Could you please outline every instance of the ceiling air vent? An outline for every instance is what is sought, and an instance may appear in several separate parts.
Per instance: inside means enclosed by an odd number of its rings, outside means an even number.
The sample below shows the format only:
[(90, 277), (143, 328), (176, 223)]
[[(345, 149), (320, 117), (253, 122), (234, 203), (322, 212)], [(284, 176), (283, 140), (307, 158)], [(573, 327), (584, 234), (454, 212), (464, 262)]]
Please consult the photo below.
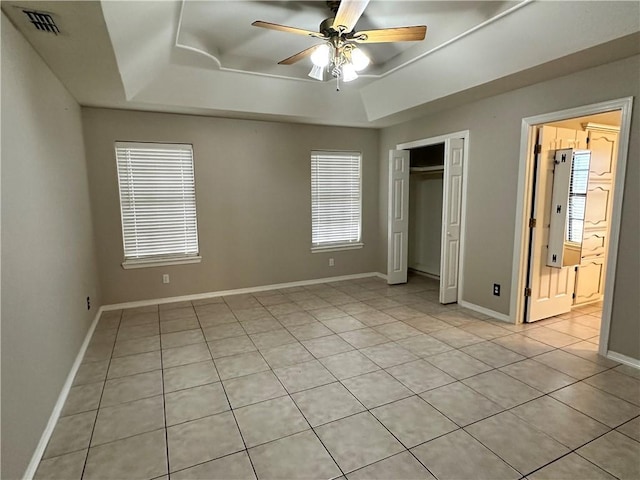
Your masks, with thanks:
[(52, 33), (56, 35), (60, 33), (60, 31), (58, 27), (55, 23), (51, 15), (47, 13), (40, 12), (29, 10), (22, 10), (27, 16), (36, 29), (42, 31)]

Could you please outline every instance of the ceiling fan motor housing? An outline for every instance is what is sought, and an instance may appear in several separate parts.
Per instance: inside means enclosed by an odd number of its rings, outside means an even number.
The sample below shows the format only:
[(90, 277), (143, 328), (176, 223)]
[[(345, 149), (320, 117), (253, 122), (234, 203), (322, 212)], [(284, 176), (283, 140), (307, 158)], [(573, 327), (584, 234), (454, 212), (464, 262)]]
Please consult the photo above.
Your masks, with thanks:
[(338, 33), (332, 28), (333, 24), (335, 18), (331, 17), (322, 21), (319, 27), (319, 32), (327, 37), (331, 37), (332, 35)]

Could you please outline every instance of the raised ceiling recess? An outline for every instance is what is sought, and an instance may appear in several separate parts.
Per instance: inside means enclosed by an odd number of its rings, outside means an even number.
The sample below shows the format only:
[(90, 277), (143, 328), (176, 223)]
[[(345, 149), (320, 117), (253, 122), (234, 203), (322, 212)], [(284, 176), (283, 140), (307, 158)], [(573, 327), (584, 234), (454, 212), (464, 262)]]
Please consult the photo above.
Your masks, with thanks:
[[(1, 1), (0, 6), (81, 105), (349, 126), (381, 127), (424, 114), (629, 56), (639, 52), (640, 2), (439, 1), (370, 0), (355, 21), (353, 32), (369, 31), (405, 26), (429, 26), (425, 40), (359, 44), (372, 63), (337, 93), (334, 82), (321, 82), (308, 77), (313, 62), (305, 56), (291, 65), (277, 63), (318, 44), (319, 38), (252, 26), (255, 19), (318, 33), (320, 24), (333, 15), (325, 1), (202, 1), (198, 0), (96, 1)], [(47, 13), (60, 31), (57, 35), (35, 29), (23, 8)]]

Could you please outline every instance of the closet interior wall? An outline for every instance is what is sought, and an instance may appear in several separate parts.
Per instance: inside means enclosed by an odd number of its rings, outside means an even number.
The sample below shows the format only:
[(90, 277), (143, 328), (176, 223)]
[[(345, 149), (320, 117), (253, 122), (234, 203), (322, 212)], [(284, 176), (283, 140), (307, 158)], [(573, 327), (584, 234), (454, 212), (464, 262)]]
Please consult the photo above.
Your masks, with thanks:
[(440, 272), (443, 195), (444, 151), (444, 143), (410, 150), (411, 169), (409, 195), (409, 238), (408, 267), (415, 271), (439, 278)]

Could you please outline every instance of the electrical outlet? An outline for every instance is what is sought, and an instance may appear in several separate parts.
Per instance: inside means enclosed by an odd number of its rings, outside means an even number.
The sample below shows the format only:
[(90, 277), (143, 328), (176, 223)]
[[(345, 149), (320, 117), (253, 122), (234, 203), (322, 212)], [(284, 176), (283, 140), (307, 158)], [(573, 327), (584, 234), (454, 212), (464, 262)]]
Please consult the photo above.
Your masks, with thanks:
[(168, 284), (170, 283), (170, 279), (169, 274), (163, 274), (162, 279), (163, 284)]
[(493, 295), (498, 296), (500, 296), (500, 284), (493, 284)]
[(90, 310), (91, 306), (90, 302), (90, 298), (89, 295), (86, 299), (87, 306), (87, 310)]
[(328, 263), (330, 267), (333, 267), (335, 265), (334, 258), (329, 258), (329, 259)]

